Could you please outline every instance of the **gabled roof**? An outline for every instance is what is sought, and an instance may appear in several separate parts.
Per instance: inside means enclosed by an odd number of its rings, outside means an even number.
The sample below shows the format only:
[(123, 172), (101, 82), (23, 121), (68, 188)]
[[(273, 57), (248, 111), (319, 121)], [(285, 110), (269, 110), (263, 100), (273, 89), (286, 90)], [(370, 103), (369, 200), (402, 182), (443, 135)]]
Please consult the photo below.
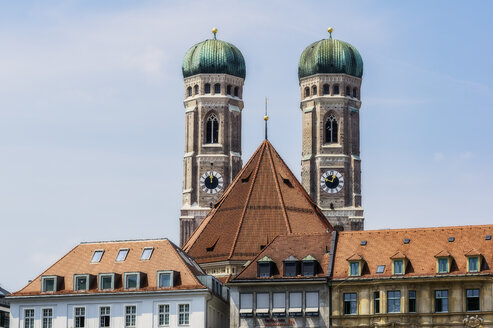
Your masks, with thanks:
[[(493, 232), (493, 225), (483, 225), (479, 226), (466, 226), (427, 228), (418, 228), (386, 230), (339, 232), (338, 236), (334, 262), (333, 279), (348, 279), (348, 270), (347, 259), (354, 254), (358, 254), (364, 258), (367, 267), (359, 278), (388, 278), (392, 276), (392, 259), (398, 257), (405, 256), (408, 262), (404, 277), (410, 277), (445, 275), (437, 273), (437, 257), (449, 257), (453, 259), (450, 271), (446, 276), (469, 274), (478, 274), (467, 272), (467, 252), (472, 249), (474, 253), (480, 253), (483, 260), (479, 274), (493, 275), (493, 240), (488, 240), (487, 236), (491, 236)], [(376, 272), (378, 265), (385, 265), (385, 271), (380, 274)], [(361, 246), (361, 240), (368, 240), (367, 246)], [(410, 242), (404, 243), (407, 238)]]
[[(121, 280), (125, 272), (140, 272), (146, 275), (147, 283), (135, 292), (161, 290), (157, 286), (157, 271), (175, 271), (179, 276), (173, 287), (166, 289), (201, 289), (205, 288), (196, 277), (205, 274), (197, 263), (172, 242), (166, 239), (150, 240), (120, 241), (106, 242), (84, 243), (79, 244), (21, 290), (8, 296), (37, 295), (41, 294), (41, 284), (42, 276), (57, 276), (62, 278), (63, 282), (60, 289), (54, 294), (64, 294), (105, 293), (98, 290), (97, 278), (100, 273), (114, 273), (121, 276), (120, 283), (110, 292), (133, 292), (122, 289)], [(95, 278), (88, 291), (73, 291), (74, 274), (90, 274)], [(90, 263), (95, 250), (104, 250), (103, 254), (99, 263)], [(119, 262), (115, 261), (120, 249), (128, 249), (126, 260)], [(143, 248), (153, 248), (152, 254), (149, 260), (141, 260)]]
[[(232, 283), (255, 279), (264, 281), (272, 279), (295, 280), (299, 281), (327, 277), (329, 271), (329, 260), (331, 247), (332, 233), (326, 232), (322, 233), (302, 234), (290, 234), (277, 237), (261, 252), (235, 277), (230, 280)], [(314, 260), (318, 262), (315, 277), (305, 277), (301, 276), (293, 277), (283, 277), (283, 266), (285, 261), (288, 256), (298, 259), (303, 259), (310, 255), (309, 260)], [(266, 256), (271, 259), (275, 267), (273, 271), (273, 276), (268, 278), (259, 278), (257, 272), (257, 262)]]
[(196, 259), (198, 263), (204, 263), (231, 260), (247, 260), (251, 259), (278, 235), (285, 235), (293, 233), (308, 233), (332, 231), (332, 227), (281, 158), (269, 141), (265, 139), (225, 192), (208, 215), (202, 222), (184, 246), (183, 249)]

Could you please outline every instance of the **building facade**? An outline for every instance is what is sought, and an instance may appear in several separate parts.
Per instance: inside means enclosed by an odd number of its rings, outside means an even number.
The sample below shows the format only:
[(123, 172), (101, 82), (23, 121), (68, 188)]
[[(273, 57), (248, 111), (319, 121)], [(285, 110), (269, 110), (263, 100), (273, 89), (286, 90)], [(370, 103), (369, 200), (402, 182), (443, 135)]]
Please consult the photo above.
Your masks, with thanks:
[(213, 206), (242, 167), (241, 152), (241, 112), (244, 106), (242, 98), (245, 75), (245, 63), (241, 52), (232, 44), (216, 39), (217, 30), (213, 29), (214, 38), (199, 43), (190, 48), (185, 55), (182, 68), (185, 87), (185, 145), (183, 191), (183, 199), (180, 220), (180, 245), (183, 245)]
[(77, 246), (21, 290), (8, 296), (11, 306), (11, 327), (36, 328), (46, 328), (129, 327), (180, 327), (184, 326), (213, 328), (228, 326), (228, 290), (215, 278), (205, 275), (196, 262), (170, 241), (163, 240), (148, 240), (113, 242), (84, 243)]
[(330, 38), (311, 43), (303, 52), (300, 58), (298, 72), (301, 93), (302, 129), (302, 185), (317, 204), (336, 230), (363, 230), (364, 224), (361, 190), (360, 130), (359, 112), (361, 105), (361, 86), (363, 70), (363, 61), (357, 49), (346, 42), (334, 39)]
[(6, 290), (1, 287), (0, 288), (0, 328), (9, 328), (10, 316), (10, 306), (5, 297), (9, 295), (10, 293)]

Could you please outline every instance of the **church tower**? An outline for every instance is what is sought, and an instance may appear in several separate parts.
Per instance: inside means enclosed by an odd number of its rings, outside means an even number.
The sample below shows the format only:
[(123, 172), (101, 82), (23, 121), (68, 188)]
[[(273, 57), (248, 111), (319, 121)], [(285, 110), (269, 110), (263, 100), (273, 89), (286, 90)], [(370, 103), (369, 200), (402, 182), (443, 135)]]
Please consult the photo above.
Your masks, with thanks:
[(185, 243), (198, 225), (204, 218), (242, 167), (241, 152), (241, 112), (243, 108), (242, 92), (245, 76), (245, 63), (241, 52), (233, 45), (227, 42), (216, 39), (217, 29), (213, 28), (213, 39), (206, 40), (195, 45), (188, 50), (184, 58), (182, 67), (185, 90), (185, 145), (184, 164), (183, 197), (180, 219), (180, 246)]
[(298, 73), (301, 92), (302, 128), (302, 185), (319, 207), (336, 230), (363, 230), (364, 226), (361, 191), (360, 127), (359, 112), (361, 105), (360, 92), (363, 70), (363, 61), (358, 51), (350, 44), (343, 41), (332, 39), (332, 28), (329, 28), (330, 37), (310, 44), (303, 52), (300, 58)]

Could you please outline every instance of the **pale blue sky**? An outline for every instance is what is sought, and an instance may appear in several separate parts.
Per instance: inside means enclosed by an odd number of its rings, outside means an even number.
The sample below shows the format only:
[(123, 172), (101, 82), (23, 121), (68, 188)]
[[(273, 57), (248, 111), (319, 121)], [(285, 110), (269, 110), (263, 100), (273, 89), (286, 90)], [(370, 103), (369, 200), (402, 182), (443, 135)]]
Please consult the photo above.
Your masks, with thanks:
[(492, 175), (493, 68), (492, 63), (493, 3), (485, 1), (210, 1), (0, 1), (0, 232), (3, 249), (0, 267), (0, 284), (10, 290), (18, 290), (80, 241), (166, 237), (178, 243), (178, 220), (181, 201), (184, 119), (181, 59), (189, 47), (211, 36), (210, 29), (215, 26), (219, 29), (218, 38), (234, 43), (243, 52), (247, 67), (244, 95), (243, 128), (243, 159), (245, 163), (263, 139), (263, 104), (265, 95), (270, 98), (270, 140), (297, 176), (300, 172), (301, 136), (297, 66), (300, 53), (311, 42), (327, 37), (326, 27), (334, 26), (333, 38), (349, 41), (360, 51), (364, 61), (361, 119), (363, 199), (367, 229), (493, 223), (488, 203), (493, 200)]

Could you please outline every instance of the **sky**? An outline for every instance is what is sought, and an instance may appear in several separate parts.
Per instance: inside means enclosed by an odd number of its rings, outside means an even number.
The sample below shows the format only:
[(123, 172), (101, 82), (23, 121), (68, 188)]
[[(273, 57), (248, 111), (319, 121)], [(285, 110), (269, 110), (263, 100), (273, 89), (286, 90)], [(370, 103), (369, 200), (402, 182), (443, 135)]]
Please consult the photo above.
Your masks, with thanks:
[(12, 292), (20, 289), (80, 242), (91, 241), (166, 237), (178, 244), (184, 148), (184, 91), (181, 62), (186, 51), (195, 44), (212, 37), (211, 28), (218, 27), (217, 38), (234, 44), (243, 52), (247, 70), (244, 91), (242, 158), (245, 163), (263, 139), (263, 98), (269, 97), (269, 139), (294, 173), (300, 178), (301, 144), (301, 117), (297, 66), (300, 54), (310, 43), (328, 37), (327, 27), (334, 27), (333, 38), (349, 42), (359, 50), (364, 62), (360, 112), (363, 204), (365, 212), (365, 229), (403, 228), (493, 223), (489, 202), (493, 200), (491, 165), (493, 158), (493, 67), (491, 63), (493, 23), (493, 3), (485, 1), (227, 1), (54, 1), (0, 1), (0, 243), (2, 247), (0, 266), (0, 285)]

